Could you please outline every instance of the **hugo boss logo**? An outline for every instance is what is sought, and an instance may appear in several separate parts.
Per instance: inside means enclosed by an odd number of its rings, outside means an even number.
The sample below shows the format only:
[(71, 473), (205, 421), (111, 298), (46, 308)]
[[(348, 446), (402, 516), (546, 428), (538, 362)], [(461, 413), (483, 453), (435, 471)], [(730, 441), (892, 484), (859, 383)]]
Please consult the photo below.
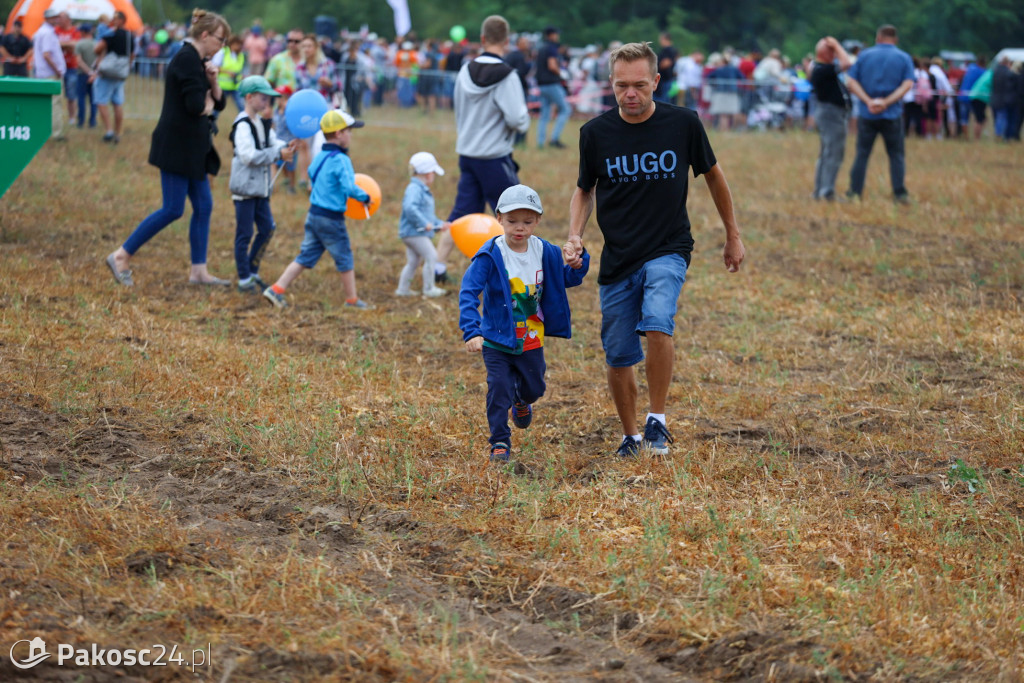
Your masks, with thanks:
[(647, 152), (642, 154), (624, 155), (605, 159), (608, 177), (613, 182), (622, 182), (670, 178), (674, 178), (678, 162), (676, 153), (670, 149), (661, 153)]

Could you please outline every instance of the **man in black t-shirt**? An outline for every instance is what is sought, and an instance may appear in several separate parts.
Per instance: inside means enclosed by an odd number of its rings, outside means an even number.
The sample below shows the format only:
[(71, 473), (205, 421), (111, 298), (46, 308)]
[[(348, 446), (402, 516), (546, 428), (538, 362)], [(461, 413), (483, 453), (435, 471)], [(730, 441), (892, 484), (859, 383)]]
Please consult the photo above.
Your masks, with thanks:
[[(653, 101), (653, 93), (659, 81), (655, 55), (648, 43), (627, 43), (610, 55), (611, 82), (618, 106), (587, 123), (581, 128), (579, 178), (570, 205), (570, 228), (563, 254), (570, 267), (582, 261), (584, 228), (596, 204), (598, 224), (605, 239), (598, 278), (602, 312), (602, 342), (605, 350), (609, 386), (625, 434), (616, 454), (632, 458), (643, 448), (664, 456), (672, 439), (665, 424), (665, 409), (672, 372), (674, 317), (693, 246), (686, 206), (689, 169), (696, 175), (703, 175), (726, 230), (724, 262), (730, 272), (737, 272), (746, 255), (733, 212), (731, 193), (697, 114), (691, 110)], [(639, 336), (647, 336), (646, 374), (649, 390), (650, 407), (641, 441), (636, 416), (637, 388), (633, 366), (645, 358)]]
[(560, 149), (566, 147), (559, 138), (569, 118), (571, 110), (566, 98), (566, 93), (561, 76), (561, 58), (559, 40), (559, 30), (555, 27), (549, 27), (544, 30), (544, 42), (538, 50), (536, 58), (535, 76), (540, 96), (540, 109), (538, 129), (538, 148), (545, 147), (547, 127), (552, 115), (552, 107), (557, 108), (557, 115), (552, 128), (550, 139), (547, 143), (549, 147)]
[(21, 20), (14, 20), (11, 32), (4, 34), (0, 40), (0, 59), (3, 63), (3, 76), (28, 77), (28, 63), (31, 59), (31, 54), (33, 46), (32, 41), (22, 33), (22, 24)]
[[(515, 49), (507, 53), (504, 57), (504, 61), (517, 72), (526, 101), (529, 102), (529, 88), (527, 77), (533, 66), (533, 57), (529, 38), (521, 34), (517, 40)], [(514, 146), (525, 145), (527, 133), (521, 133), (517, 131), (515, 139)]]
[(675, 64), (680, 54), (673, 45), (670, 34), (666, 32), (662, 32), (659, 37), (661, 49), (657, 55), (658, 64), (657, 68), (659, 81), (654, 94), (655, 102), (669, 102), (671, 89), (673, 85)]
[(820, 152), (816, 163), (813, 198), (818, 200), (835, 201), (835, 181), (844, 156), (846, 132), (848, 127), (849, 95), (839, 78), (839, 74), (849, 68), (851, 61), (849, 55), (835, 38), (830, 36), (821, 39), (816, 46), (815, 59), (810, 75), (810, 83), (817, 102), (815, 118), (820, 140)]

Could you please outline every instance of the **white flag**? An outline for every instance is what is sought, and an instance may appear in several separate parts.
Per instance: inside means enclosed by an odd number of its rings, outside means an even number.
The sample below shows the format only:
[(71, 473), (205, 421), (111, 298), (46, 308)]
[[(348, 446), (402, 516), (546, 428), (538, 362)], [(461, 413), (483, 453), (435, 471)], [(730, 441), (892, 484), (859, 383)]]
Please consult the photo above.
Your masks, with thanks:
[(411, 19), (407, 0), (386, 0), (392, 8), (394, 12), (394, 19), (395, 31), (397, 36), (403, 36), (411, 30)]

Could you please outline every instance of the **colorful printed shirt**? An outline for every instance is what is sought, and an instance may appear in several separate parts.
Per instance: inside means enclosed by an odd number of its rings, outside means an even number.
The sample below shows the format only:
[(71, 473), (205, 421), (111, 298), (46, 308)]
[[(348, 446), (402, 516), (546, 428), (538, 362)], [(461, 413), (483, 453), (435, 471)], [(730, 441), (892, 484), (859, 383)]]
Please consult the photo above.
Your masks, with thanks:
[[(503, 235), (494, 240), (504, 261), (511, 291), (512, 305), (512, 315), (516, 330), (517, 346), (513, 353), (519, 353), (543, 347), (544, 331), (543, 313), (540, 308), (544, 277), (543, 264), (543, 242), (535, 236), (530, 237), (526, 253), (520, 253), (510, 250)], [(505, 351), (511, 350), (485, 340), (483, 345)]]
[(274, 88), (284, 85), (288, 85), (295, 90), (299, 90), (296, 75), (296, 64), (287, 51), (275, 55), (269, 62), (265, 75), (266, 78)]
[[(324, 58), (312, 71), (304, 61), (296, 65), (295, 76), (298, 83), (298, 89), (315, 89), (329, 101), (333, 92), (341, 89), (341, 83), (337, 76), (335, 63), (331, 60)], [(320, 85), (320, 78), (327, 78), (333, 85), (329, 88), (325, 88)]]

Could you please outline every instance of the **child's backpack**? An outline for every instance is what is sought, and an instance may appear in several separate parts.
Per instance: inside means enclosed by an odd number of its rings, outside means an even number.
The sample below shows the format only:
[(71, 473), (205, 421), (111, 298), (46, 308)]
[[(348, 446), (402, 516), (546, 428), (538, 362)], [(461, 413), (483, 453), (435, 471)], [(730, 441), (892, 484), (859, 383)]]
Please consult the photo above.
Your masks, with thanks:
[(261, 118), (260, 120), (263, 126), (264, 132), (264, 137), (265, 143), (261, 145), (257, 132), (256, 125), (250, 117), (247, 116), (237, 120), (233, 123), (229, 137), (230, 142), (234, 145), (235, 132), (238, 125), (244, 122), (251, 128), (252, 136), (257, 150), (265, 148), (269, 142), (269, 137), (272, 124), (272, 120)]

